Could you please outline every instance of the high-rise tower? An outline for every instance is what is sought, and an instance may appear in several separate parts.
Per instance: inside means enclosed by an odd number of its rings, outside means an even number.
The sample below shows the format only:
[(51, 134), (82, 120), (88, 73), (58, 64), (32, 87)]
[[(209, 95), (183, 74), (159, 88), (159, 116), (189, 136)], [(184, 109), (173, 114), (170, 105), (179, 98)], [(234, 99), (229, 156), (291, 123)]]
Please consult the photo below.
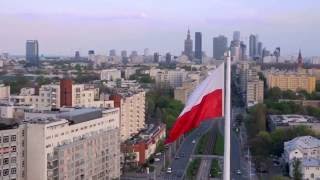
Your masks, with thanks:
[(195, 58), (199, 60), (202, 60), (202, 33), (200, 32), (196, 32), (195, 35)]
[(217, 60), (223, 60), (224, 58), (224, 54), (226, 51), (228, 47), (227, 37), (226, 37), (222, 35), (221, 35), (217, 37), (214, 37), (213, 40), (213, 58)]
[(300, 66), (300, 68), (303, 64), (303, 60), (301, 52), (301, 50), (299, 50), (299, 53), (297, 61), (298, 61), (298, 66)]
[(187, 38), (184, 42), (184, 50), (183, 54), (187, 56), (188, 56), (189, 60), (192, 60), (193, 56), (193, 42), (190, 35), (190, 31), (188, 28)]
[(26, 60), (28, 65), (35, 66), (39, 66), (39, 45), (37, 40), (27, 40), (26, 45)]
[(253, 35), (250, 35), (249, 40), (249, 55), (252, 59), (253, 58), (256, 56), (257, 52), (257, 36)]

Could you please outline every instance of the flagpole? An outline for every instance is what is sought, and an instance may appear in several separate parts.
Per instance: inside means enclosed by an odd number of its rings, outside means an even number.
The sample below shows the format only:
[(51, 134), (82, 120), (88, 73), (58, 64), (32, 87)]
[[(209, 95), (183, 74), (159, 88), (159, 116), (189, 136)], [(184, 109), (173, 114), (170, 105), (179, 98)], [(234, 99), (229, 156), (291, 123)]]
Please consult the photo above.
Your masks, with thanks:
[(231, 124), (230, 120), (231, 116), (231, 59), (230, 52), (229, 50), (227, 54), (226, 71), (226, 78), (225, 89), (226, 87), (225, 96), (225, 122), (224, 127), (225, 125), (224, 134), (224, 166), (223, 179), (226, 180), (230, 180), (230, 154), (231, 150), (230, 137), (230, 130)]

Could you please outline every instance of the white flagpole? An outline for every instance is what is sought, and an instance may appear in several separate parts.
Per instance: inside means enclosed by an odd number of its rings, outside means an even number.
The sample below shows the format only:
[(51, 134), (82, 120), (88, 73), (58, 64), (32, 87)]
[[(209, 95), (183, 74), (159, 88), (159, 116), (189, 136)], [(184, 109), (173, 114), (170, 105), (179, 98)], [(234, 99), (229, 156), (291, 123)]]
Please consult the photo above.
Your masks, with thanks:
[(225, 125), (224, 134), (224, 166), (223, 179), (226, 180), (230, 180), (230, 155), (231, 151), (230, 136), (230, 129), (231, 107), (231, 58), (230, 51), (228, 51), (227, 56), (226, 70), (226, 74), (225, 89), (226, 87), (225, 96), (225, 122), (224, 127)]

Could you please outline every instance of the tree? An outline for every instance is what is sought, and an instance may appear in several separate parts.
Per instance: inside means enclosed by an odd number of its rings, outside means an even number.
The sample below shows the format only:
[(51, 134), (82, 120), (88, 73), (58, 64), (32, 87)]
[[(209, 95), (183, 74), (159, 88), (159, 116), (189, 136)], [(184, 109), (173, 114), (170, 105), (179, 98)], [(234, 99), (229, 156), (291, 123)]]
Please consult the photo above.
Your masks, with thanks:
[(302, 176), (303, 176), (301, 172), (301, 166), (300, 168), (301, 164), (301, 161), (298, 159), (294, 159), (292, 166), (293, 168), (293, 173), (292, 171), (293, 179), (296, 180), (302, 180)]
[(44, 76), (41, 76), (37, 77), (36, 81), (39, 86), (47, 84), (50, 84), (52, 82), (51, 79), (43, 77)]
[(266, 91), (266, 94), (267, 98), (273, 100), (277, 100), (281, 99), (282, 95), (282, 92), (280, 88), (278, 87), (274, 87), (270, 89), (269, 89), (267, 93)]

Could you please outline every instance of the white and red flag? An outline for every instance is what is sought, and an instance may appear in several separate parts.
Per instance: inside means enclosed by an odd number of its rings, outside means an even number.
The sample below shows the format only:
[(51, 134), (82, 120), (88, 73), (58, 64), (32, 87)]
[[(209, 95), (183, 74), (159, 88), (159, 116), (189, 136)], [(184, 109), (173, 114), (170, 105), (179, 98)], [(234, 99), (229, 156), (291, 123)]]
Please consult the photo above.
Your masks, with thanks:
[(182, 135), (195, 128), (199, 126), (202, 121), (209, 120), (219, 117), (223, 117), (224, 95), (224, 90), (225, 72), (224, 74), (225, 67), (223, 62), (221, 65), (211, 72), (210, 72), (208, 77), (198, 85), (190, 96), (182, 112), (179, 116), (169, 134), (168, 138), (166, 139), (166, 143), (171, 143), (173, 142)]

